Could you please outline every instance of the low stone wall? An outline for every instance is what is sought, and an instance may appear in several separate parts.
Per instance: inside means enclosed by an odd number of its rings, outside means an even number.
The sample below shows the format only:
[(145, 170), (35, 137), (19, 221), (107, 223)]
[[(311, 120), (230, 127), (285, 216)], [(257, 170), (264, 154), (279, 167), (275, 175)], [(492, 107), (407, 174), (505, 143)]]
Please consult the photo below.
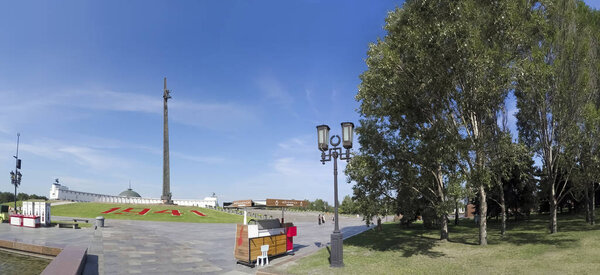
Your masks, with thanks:
[(82, 274), (85, 265), (87, 254), (87, 248), (79, 247), (69, 246), (64, 249), (61, 252), (44, 270), (41, 274), (44, 275), (77, 275)]
[(47, 266), (41, 274), (48, 275), (74, 275), (81, 274), (85, 266), (87, 254), (87, 248), (69, 246), (63, 249), (58, 248), (21, 243), (13, 241), (0, 240), (0, 248), (20, 251), (42, 255), (55, 257), (51, 263)]
[(62, 249), (58, 248), (42, 246), (21, 243), (13, 241), (0, 240), (0, 247), (10, 249), (22, 251), (39, 254), (43, 255), (54, 256), (59, 255)]

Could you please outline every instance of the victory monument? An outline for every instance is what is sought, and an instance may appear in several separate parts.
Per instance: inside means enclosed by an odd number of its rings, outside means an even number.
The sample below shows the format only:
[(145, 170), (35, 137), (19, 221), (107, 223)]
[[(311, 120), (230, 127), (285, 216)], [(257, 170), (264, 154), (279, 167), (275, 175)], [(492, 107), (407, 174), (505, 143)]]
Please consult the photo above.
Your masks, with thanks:
[(163, 156), (163, 192), (161, 198), (164, 204), (173, 204), (171, 197), (170, 186), (170, 179), (169, 156), (169, 146), (168, 123), (168, 111), (167, 102), (170, 97), (171, 99), (170, 92), (167, 88), (167, 80), (165, 76), (164, 81), (164, 92), (163, 96), (164, 100), (164, 133)]

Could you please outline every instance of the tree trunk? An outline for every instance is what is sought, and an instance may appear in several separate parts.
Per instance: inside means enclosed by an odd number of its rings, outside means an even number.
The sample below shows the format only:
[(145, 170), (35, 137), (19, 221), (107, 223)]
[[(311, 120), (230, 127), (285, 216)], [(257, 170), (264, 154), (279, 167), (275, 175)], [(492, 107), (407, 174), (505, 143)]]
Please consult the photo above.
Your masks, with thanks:
[(483, 246), (487, 245), (487, 228), (486, 230), (487, 224), (487, 205), (485, 189), (483, 185), (479, 185), (480, 203), (480, 207), (479, 211), (480, 217), (479, 222), (480, 220), (479, 227), (479, 243), (482, 247)]
[(590, 185), (588, 184), (586, 184), (585, 193), (585, 202), (586, 208), (585, 206), (586, 214), (586, 223), (590, 223), (591, 225), (591, 211), (590, 206), (591, 208), (590, 187), (589, 189)]
[(454, 224), (457, 225), (459, 224), (459, 216), (458, 205), (458, 201), (456, 201), (455, 206), (455, 215)]
[[(447, 199), (445, 193), (444, 195), (443, 182), (443, 175), (441, 166), (438, 165), (437, 171), (435, 174), (438, 193), (438, 195), (441, 205), (445, 205), (445, 203)], [(440, 217), (440, 224), (441, 228), (440, 233), (440, 239), (443, 240), (448, 240), (448, 215), (445, 209), (444, 212)]]
[(595, 225), (595, 183), (592, 182), (591, 190), (590, 207), (590, 223), (591, 225)]
[(447, 214), (444, 214), (440, 216), (440, 223), (441, 227), (440, 234), (440, 240), (447, 241), (448, 239), (448, 219)]
[(500, 200), (501, 218), (501, 236), (503, 236), (505, 235), (506, 227), (506, 209), (504, 193), (503, 188), (501, 188), (500, 195)]
[(557, 202), (555, 198), (555, 195), (554, 184), (552, 184), (551, 195), (549, 199), (550, 199), (550, 232), (551, 234), (559, 232), (557, 230)]

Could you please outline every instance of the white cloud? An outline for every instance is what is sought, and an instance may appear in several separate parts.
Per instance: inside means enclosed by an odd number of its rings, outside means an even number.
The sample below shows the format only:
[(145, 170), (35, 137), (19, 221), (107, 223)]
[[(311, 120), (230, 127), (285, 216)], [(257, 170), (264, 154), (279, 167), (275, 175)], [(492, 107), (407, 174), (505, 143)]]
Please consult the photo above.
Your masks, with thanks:
[(225, 162), (225, 159), (221, 157), (212, 157), (202, 156), (190, 155), (177, 152), (170, 152), (170, 153), (173, 157), (177, 157), (186, 160), (203, 163), (212, 164), (221, 163)]
[[(132, 161), (128, 161), (122, 158), (112, 155), (104, 150), (83, 145), (76, 145), (69, 143), (64, 143), (60, 141), (49, 139), (40, 139), (32, 141), (26, 142), (21, 142), (19, 148), (20, 154), (25, 153), (37, 156), (48, 160), (65, 162), (69, 162), (73, 161), (85, 169), (98, 173), (103, 173), (109, 171), (123, 172), (132, 167)], [(14, 154), (15, 144), (8, 140), (0, 141), (0, 151), (13, 151), (12, 154)]]
[(274, 100), (277, 104), (281, 105), (286, 108), (290, 106), (293, 102), (293, 98), (290, 93), (289, 93), (284, 89), (282, 84), (275, 78), (273, 76), (267, 75), (268, 76), (263, 76), (257, 79), (257, 84), (267, 99)]
[[(84, 90), (76, 90), (65, 92), (51, 93), (38, 96), (31, 96), (30, 100), (25, 100), (17, 93), (8, 93), (9, 100), (20, 103), (10, 105), (0, 111), (0, 118), (4, 117), (8, 122), (14, 118), (23, 121), (29, 116), (34, 116), (29, 120), (36, 120), (47, 115), (47, 111), (56, 108), (71, 110), (78, 108), (104, 111), (137, 112), (159, 115), (163, 115), (163, 99), (161, 95), (153, 96), (142, 94), (120, 92), (101, 90), (88, 91)], [(258, 124), (260, 120), (254, 107), (232, 102), (218, 102), (214, 103), (198, 102), (180, 98), (172, 98), (169, 102), (169, 119), (173, 122), (198, 127), (203, 127), (216, 130), (235, 131), (241, 127)], [(11, 127), (4, 125), (0, 125), (0, 132), (4, 132)], [(80, 112), (75, 113), (83, 117), (87, 113)], [(236, 124), (238, 127), (231, 126)]]
[(310, 152), (311, 146), (309, 140), (314, 137), (310, 135), (304, 135), (304, 136), (292, 138), (278, 144), (278, 147), (285, 153), (293, 152), (297, 153), (299, 152), (306, 153)]
[(261, 121), (251, 107), (234, 103), (201, 103), (186, 101), (174, 101), (169, 106), (170, 118), (177, 122), (193, 126), (203, 127), (228, 131), (236, 131), (241, 128), (245, 128), (251, 125), (255, 125)]
[(141, 94), (107, 91), (100, 90), (94, 91), (86, 91), (79, 90), (59, 94), (60, 102), (64, 102), (64, 105), (93, 109), (117, 111), (121, 111), (142, 112), (160, 114), (162, 113), (162, 97), (158, 96), (154, 97)]
[(121, 169), (131, 168), (130, 163), (120, 158), (110, 156), (103, 152), (89, 147), (79, 146), (63, 146), (56, 148), (56, 151), (66, 153), (68, 157), (72, 157), (78, 164), (88, 167), (93, 170), (98, 171), (108, 171), (117, 168)]
[[(263, 171), (259, 171), (253, 176), (242, 179), (234, 183), (233, 188), (241, 190), (245, 189), (250, 191), (233, 198), (226, 198), (232, 200), (248, 198), (256, 199), (271, 198), (315, 199), (320, 198), (333, 203), (333, 190), (332, 163), (328, 162), (323, 166), (320, 161), (320, 153), (312, 143), (313, 136), (307, 136), (291, 138), (279, 144), (278, 149), (274, 154), (273, 160)], [(346, 178), (343, 172), (346, 165), (346, 161), (338, 161), (338, 185), (340, 198), (352, 193), (352, 185), (346, 183)], [(247, 186), (253, 186), (249, 190)]]
[(305, 90), (306, 101), (307, 101), (309, 106), (315, 117), (321, 117), (321, 115), (319, 111), (317, 109), (312, 97), (312, 91), (308, 89)]

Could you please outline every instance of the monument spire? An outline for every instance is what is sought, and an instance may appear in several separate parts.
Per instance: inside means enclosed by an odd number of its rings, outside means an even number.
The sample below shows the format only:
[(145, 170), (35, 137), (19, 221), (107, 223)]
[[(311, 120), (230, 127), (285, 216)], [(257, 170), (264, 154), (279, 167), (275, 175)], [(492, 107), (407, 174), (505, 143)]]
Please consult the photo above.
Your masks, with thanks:
[(172, 204), (170, 188), (170, 179), (169, 156), (169, 146), (168, 123), (168, 111), (167, 102), (170, 97), (171, 99), (170, 92), (167, 88), (167, 80), (165, 76), (164, 81), (164, 96), (163, 94), (164, 102), (164, 132), (163, 155), (163, 192), (161, 198), (164, 204)]

